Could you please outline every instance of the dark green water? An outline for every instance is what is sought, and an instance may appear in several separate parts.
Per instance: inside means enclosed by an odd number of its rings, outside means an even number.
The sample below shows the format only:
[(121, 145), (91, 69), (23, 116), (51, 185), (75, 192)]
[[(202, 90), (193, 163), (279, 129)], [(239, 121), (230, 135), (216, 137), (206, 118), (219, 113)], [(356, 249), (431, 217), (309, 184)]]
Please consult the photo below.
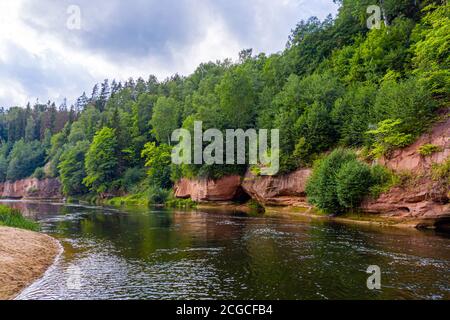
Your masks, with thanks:
[[(9, 206), (19, 207), (28, 216), (40, 221), (45, 232), (60, 239), (65, 250), (53, 268), (39, 281), (24, 291), (18, 299), (319, 299), (450, 299), (450, 238), (444, 234), (419, 232), (414, 230), (383, 229), (304, 220), (290, 217), (250, 217), (240, 213), (228, 212), (180, 212), (169, 210), (124, 211), (104, 208), (42, 203), (7, 202)], [(376, 264), (381, 268), (381, 290), (372, 291), (367, 288), (367, 267)], [(68, 279), (74, 275), (74, 270), (80, 286), (73, 288)]]

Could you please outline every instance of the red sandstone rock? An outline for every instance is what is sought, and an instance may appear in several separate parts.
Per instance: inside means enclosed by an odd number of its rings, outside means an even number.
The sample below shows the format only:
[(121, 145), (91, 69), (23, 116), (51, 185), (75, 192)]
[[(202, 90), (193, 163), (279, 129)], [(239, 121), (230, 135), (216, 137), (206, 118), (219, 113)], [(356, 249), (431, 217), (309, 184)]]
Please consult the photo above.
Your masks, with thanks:
[(272, 206), (298, 206), (303, 207), (307, 206), (306, 195), (306, 184), (308, 179), (312, 172), (312, 169), (300, 169), (287, 175), (279, 176), (263, 176), (257, 177), (250, 172), (247, 172), (242, 185), (244, 191), (254, 199), (265, 205)]
[(58, 179), (48, 179), (40, 180), (33, 178), (26, 179), (13, 182), (0, 183), (0, 196), (3, 198), (21, 199), (23, 198), (42, 199), (63, 198), (61, 191), (61, 184)]
[[(395, 187), (375, 200), (369, 199), (363, 203), (362, 208), (365, 212), (378, 213), (389, 216), (415, 218), (435, 218), (450, 217), (450, 207), (448, 195), (449, 193), (448, 186), (443, 185), (432, 180), (430, 177), (433, 163), (441, 164), (450, 156), (450, 118), (433, 127), (429, 133), (423, 135), (412, 145), (400, 150), (395, 151), (393, 155), (388, 159), (381, 159), (381, 163), (397, 172), (411, 172), (418, 180), (412, 182), (412, 185), (404, 187)], [(428, 157), (424, 157), (419, 154), (419, 148), (426, 144), (433, 144), (440, 147), (441, 151), (434, 154)]]
[(174, 188), (176, 198), (190, 198), (194, 201), (198, 202), (221, 201), (232, 201), (238, 196), (241, 183), (241, 176), (229, 176), (217, 180), (203, 179), (195, 180), (183, 179), (178, 182)]

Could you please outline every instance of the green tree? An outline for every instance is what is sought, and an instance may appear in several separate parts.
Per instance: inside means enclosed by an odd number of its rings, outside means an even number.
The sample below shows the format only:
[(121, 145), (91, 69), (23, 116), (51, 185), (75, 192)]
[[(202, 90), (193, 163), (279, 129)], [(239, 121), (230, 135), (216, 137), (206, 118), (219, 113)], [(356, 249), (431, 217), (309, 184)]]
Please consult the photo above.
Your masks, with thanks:
[(146, 144), (142, 152), (142, 156), (145, 160), (145, 165), (148, 169), (147, 173), (149, 178), (150, 184), (156, 186), (164, 188), (169, 188), (173, 185), (170, 178), (171, 176), (171, 147), (167, 145), (163, 144), (158, 147), (155, 142), (151, 142)]
[(157, 140), (161, 143), (166, 143), (170, 144), (170, 141), (172, 133), (175, 129), (179, 128), (179, 123), (178, 104), (176, 100), (172, 98), (160, 97), (157, 102), (154, 108), (152, 118), (150, 122)]
[(9, 161), (7, 173), (7, 180), (16, 181), (31, 176), (36, 169), (43, 166), (45, 162), (45, 151), (40, 142), (38, 141), (34, 141), (27, 143), (22, 139), (14, 143), (14, 146), (9, 155)]
[(85, 163), (85, 156), (89, 149), (89, 142), (85, 141), (78, 141), (75, 146), (70, 146), (62, 153), (58, 167), (64, 194), (69, 195), (75, 195), (82, 194), (88, 191), (88, 190), (82, 181), (86, 178)]
[(117, 158), (117, 138), (114, 130), (105, 126), (95, 134), (93, 141), (86, 154), (85, 167), (87, 177), (83, 179), (83, 183), (92, 191), (99, 193), (103, 193), (109, 190), (113, 181), (117, 178), (118, 159)]

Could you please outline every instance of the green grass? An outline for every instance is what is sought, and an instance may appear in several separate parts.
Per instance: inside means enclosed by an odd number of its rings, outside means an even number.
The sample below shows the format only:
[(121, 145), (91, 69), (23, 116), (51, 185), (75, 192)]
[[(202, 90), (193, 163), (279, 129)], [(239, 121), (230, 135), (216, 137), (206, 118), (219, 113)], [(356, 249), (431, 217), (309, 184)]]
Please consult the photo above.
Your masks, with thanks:
[(20, 211), (0, 204), (0, 225), (10, 227), (23, 229), (35, 231), (39, 231), (40, 227), (38, 223), (29, 219), (23, 217)]

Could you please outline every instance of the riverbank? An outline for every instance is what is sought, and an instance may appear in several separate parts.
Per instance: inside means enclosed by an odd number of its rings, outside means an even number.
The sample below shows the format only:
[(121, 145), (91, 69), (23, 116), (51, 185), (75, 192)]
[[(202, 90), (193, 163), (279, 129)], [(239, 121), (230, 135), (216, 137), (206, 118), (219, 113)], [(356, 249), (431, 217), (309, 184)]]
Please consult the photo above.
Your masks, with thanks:
[(24, 289), (42, 276), (48, 268), (52, 265), (60, 250), (61, 246), (57, 240), (46, 235), (35, 232), (0, 226), (0, 300), (13, 299)]
[(320, 220), (348, 224), (365, 225), (383, 228), (384, 227), (389, 227), (424, 230), (425, 229), (438, 229), (442, 231), (449, 232), (450, 228), (450, 216), (448, 219), (442, 218), (421, 218), (405, 217), (387, 216), (379, 214), (361, 213), (348, 213), (336, 216), (323, 214), (311, 207), (265, 207), (263, 213), (257, 211), (252, 207), (245, 204), (221, 203), (209, 203), (207, 204), (198, 204), (197, 209), (224, 211), (236, 211), (243, 212), (247, 214), (259, 214), (263, 216), (278, 216), (282, 215), (300, 219), (313, 220)]

